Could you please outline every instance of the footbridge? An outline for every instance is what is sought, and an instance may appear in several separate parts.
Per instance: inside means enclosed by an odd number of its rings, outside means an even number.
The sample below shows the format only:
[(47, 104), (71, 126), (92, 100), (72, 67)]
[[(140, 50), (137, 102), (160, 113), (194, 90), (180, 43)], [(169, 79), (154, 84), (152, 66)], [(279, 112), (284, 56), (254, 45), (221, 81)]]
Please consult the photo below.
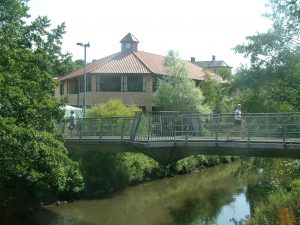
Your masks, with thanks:
[(243, 114), (243, 122), (241, 128), (234, 125), (234, 114), (213, 114), (205, 115), (197, 113), (167, 112), (158, 112), (154, 113), (138, 113), (133, 117), (86, 118), (77, 120), (77, 126), (76, 133), (69, 134), (67, 123), (60, 126), (64, 136), (65, 145), (69, 151), (83, 151), (140, 152), (162, 163), (168, 163), (173, 162), (191, 155), (212, 155), (235, 156), (249, 157), (300, 158), (300, 113), (261, 113)]

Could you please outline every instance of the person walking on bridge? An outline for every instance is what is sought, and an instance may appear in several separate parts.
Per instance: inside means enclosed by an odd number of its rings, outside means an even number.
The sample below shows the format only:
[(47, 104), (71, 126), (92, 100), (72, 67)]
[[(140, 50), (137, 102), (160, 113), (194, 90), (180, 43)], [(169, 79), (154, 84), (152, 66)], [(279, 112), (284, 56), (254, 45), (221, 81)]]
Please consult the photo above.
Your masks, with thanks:
[[(238, 104), (235, 111), (234, 116), (234, 133), (241, 137), (242, 139), (243, 137), (243, 122), (241, 108), (241, 104)], [(229, 137), (233, 132), (232, 130), (227, 137), (228, 140), (229, 138)]]
[(243, 130), (242, 121), (243, 123), (242, 119), (241, 104), (238, 104), (236, 109), (235, 112), (234, 120), (235, 130), (237, 132), (238, 136), (242, 136), (241, 137), (243, 136), (242, 132)]
[(74, 112), (75, 111), (71, 111), (71, 114), (69, 118), (69, 136), (72, 137), (75, 133), (75, 135), (77, 134), (76, 127), (76, 118)]

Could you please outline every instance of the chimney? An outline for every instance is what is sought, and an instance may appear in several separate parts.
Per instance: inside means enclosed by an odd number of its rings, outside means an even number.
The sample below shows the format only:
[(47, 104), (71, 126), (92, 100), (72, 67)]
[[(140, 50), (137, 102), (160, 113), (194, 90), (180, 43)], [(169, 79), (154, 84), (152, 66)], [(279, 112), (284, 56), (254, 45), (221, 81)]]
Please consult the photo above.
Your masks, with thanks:
[(191, 63), (195, 63), (195, 57), (191, 57)]
[(212, 61), (215, 61), (216, 58), (215, 55), (212, 55)]

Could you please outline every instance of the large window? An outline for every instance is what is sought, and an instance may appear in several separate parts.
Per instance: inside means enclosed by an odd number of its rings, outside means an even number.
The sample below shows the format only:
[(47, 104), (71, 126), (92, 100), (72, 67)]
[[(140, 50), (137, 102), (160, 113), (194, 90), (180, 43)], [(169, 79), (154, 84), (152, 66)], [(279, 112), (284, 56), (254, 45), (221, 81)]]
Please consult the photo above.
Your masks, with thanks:
[(146, 91), (146, 87), (145, 78), (144, 76), (140, 76), (130, 75), (131, 76), (127, 76), (127, 91), (130, 92), (144, 92)]
[(96, 83), (96, 91), (109, 92), (121, 92), (121, 76), (117, 75), (105, 75), (101, 76), (97, 76)]
[[(90, 92), (91, 90), (91, 76), (87, 75), (86, 84), (86, 92)], [(84, 92), (84, 76), (81, 76), (79, 80), (80, 88), (80, 92)]]
[(146, 85), (145, 76), (139, 75), (98, 75), (96, 79), (96, 91), (99, 92), (145, 92), (146, 90)]
[(78, 92), (78, 80), (76, 79), (71, 79), (73, 80), (68, 80), (67, 87), (67, 93), (70, 94), (77, 94)]

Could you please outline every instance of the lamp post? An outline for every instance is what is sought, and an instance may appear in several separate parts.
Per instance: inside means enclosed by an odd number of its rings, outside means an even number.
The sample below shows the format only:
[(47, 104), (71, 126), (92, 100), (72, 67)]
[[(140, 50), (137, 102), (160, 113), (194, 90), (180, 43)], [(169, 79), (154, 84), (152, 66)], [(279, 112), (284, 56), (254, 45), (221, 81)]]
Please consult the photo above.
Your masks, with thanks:
[(86, 114), (86, 48), (89, 47), (90, 47), (89, 41), (87, 44), (79, 43), (76, 44), (82, 47), (84, 47), (84, 90), (83, 105), (83, 115), (85, 118)]

